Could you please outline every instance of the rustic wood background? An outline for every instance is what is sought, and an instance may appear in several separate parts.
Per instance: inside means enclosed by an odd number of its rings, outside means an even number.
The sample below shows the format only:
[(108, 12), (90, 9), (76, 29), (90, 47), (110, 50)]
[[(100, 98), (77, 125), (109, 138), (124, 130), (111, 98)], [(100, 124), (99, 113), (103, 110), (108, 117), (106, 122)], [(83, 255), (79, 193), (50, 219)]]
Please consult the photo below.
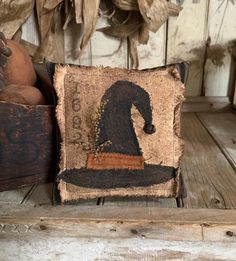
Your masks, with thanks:
[[(204, 96), (233, 97), (234, 85), (234, 76), (235, 66), (232, 52), (235, 50), (236, 28), (236, 0), (226, 0), (215, 1), (203, 0), (187, 0), (183, 1), (171, 0), (173, 2), (182, 3), (183, 9), (178, 18), (171, 18), (156, 34), (150, 33), (150, 40), (148, 45), (141, 45), (138, 47), (140, 60), (140, 69), (155, 67), (175, 62), (186, 61), (190, 63), (190, 71), (187, 84), (186, 96)], [(65, 32), (65, 59), (66, 63), (78, 64), (92, 66), (102, 65), (106, 66), (130, 68), (129, 52), (126, 41), (122, 41), (122, 47), (117, 51), (121, 41), (115, 39), (109, 38), (96, 31), (91, 40), (89, 45), (80, 59), (74, 59), (71, 55), (71, 49), (77, 49), (74, 45), (78, 29), (69, 27)], [(35, 25), (34, 16), (32, 15), (23, 26), (23, 39), (37, 45), (39, 43)], [(106, 23), (105, 18), (100, 18), (97, 25), (97, 29), (103, 27)]]

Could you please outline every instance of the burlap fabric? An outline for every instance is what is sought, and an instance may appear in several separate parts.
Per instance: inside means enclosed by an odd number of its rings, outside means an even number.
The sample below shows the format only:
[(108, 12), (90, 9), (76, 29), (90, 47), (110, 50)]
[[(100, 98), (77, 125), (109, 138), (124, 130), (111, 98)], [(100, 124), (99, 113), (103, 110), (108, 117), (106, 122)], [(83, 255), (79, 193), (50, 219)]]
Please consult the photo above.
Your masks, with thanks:
[[(58, 176), (58, 186), (62, 202), (108, 196), (129, 196), (176, 197), (185, 195), (180, 172), (180, 159), (183, 152), (183, 143), (180, 137), (180, 111), (183, 98), (184, 86), (180, 79), (177, 69), (173, 66), (165, 68), (142, 71), (100, 67), (95, 68), (68, 66), (57, 66), (54, 81), (58, 98), (57, 115), (61, 138), (60, 172)], [(104, 95), (113, 84), (120, 82), (139, 86), (149, 94), (152, 113), (152, 123), (156, 129), (155, 133), (147, 134), (144, 130), (145, 121), (135, 103), (133, 101), (131, 112), (132, 124), (146, 167), (142, 170), (117, 170), (117, 164), (123, 159), (116, 160), (114, 169), (104, 171), (88, 169), (87, 163), (93, 153), (95, 156), (91, 158), (99, 157), (99, 152), (94, 152), (91, 139), (91, 135), (98, 112)], [(108, 116), (115, 120), (117, 108)], [(126, 164), (131, 160), (127, 154)], [(112, 165), (112, 156), (109, 160), (109, 166)], [(113, 132), (119, 132), (122, 126)], [(132, 176), (136, 177), (136, 181), (132, 181)], [(101, 155), (104, 159), (104, 150)], [(103, 108), (99, 113), (103, 113)]]

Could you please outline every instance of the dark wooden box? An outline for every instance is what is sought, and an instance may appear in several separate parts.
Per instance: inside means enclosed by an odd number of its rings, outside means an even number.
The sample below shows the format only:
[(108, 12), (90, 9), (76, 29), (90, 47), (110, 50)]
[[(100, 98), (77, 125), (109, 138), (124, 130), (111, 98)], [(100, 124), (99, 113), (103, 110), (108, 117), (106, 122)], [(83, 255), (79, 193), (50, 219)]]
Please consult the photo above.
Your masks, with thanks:
[(38, 183), (47, 182), (53, 180), (55, 176), (56, 166), (56, 160), (57, 156), (56, 151), (56, 123), (54, 114), (55, 106), (29, 106), (13, 104), (2, 102), (0, 104), (0, 177), (0, 191), (2, 191), (25, 186)]

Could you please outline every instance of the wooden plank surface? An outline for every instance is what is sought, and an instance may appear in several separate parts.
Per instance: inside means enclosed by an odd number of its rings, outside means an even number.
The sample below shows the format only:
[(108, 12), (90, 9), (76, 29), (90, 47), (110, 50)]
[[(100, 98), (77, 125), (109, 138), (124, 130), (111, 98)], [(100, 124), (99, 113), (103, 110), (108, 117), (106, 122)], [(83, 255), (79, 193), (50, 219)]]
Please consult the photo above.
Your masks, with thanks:
[(231, 164), (235, 171), (236, 171), (236, 116), (235, 114), (228, 112), (230, 113), (199, 113), (197, 114), (199, 118), (204, 125), (210, 133), (213, 138), (216, 142), (225, 156)]
[(38, 261), (43, 260), (78, 261), (78, 259), (84, 261), (90, 261), (94, 260), (99, 261), (132, 261), (137, 260), (154, 261), (158, 260), (165, 261), (173, 260), (178, 261), (202, 260), (206, 261), (233, 260), (236, 255), (236, 243), (196, 242), (181, 242), (157, 240), (141, 238), (123, 239), (114, 239), (80, 238), (68, 237), (30, 236), (25, 237), (19, 236), (16, 241), (16, 235), (11, 236), (3, 237), (0, 240), (1, 245), (0, 252), (1, 257), (3, 261), (24, 260), (31, 260)]
[(161, 28), (155, 33), (149, 32), (149, 40), (147, 44), (148, 45), (138, 45), (137, 50), (138, 48), (139, 64), (139, 69), (143, 69), (152, 68), (165, 65), (166, 42), (166, 24), (165, 24), (161, 26)]
[(230, 101), (229, 97), (218, 97), (200, 96), (198, 97), (186, 97), (186, 99), (183, 104), (182, 111), (183, 112), (217, 112), (228, 111), (232, 109), (231, 101)]
[[(107, 37), (103, 33), (95, 31), (88, 45), (83, 51), (82, 55), (79, 57), (79, 50), (81, 38), (81, 26), (72, 22), (65, 31), (65, 59), (67, 63), (78, 65), (93, 66), (99, 66), (99, 65), (115, 67), (127, 68), (128, 65), (127, 60), (128, 53), (127, 46), (127, 42), (123, 41), (120, 47), (120, 41), (116, 39)], [(105, 18), (99, 18), (96, 27), (98, 29), (107, 26), (108, 24)]]
[(13, 235), (17, 232), (22, 235), (53, 236), (62, 236), (66, 237), (70, 236), (82, 238), (138, 238), (180, 241), (196, 241), (219, 242), (227, 242), (236, 243), (236, 210), (192, 209), (173, 209), (163, 208), (160, 212), (160, 208), (146, 207), (148, 208), (136, 207), (110, 207), (82, 206), (78, 207), (70, 206), (60, 206), (54, 207), (43, 205), (39, 207), (33, 207), (29, 205), (14, 205), (14, 207), (7, 205), (0, 205), (0, 217), (1, 231), (0, 236)]
[(176, 208), (174, 209), (164, 208), (160, 211), (157, 207), (147, 207), (145, 212), (142, 207), (136, 207), (102, 206), (83, 206), (79, 207), (69, 206), (59, 206), (53, 207), (46, 205), (32, 207), (32, 205), (24, 205), (14, 204), (14, 206), (5, 204), (0, 206), (0, 217), (1, 221), (16, 220), (20, 222), (29, 219), (37, 221), (39, 219), (55, 221), (57, 223), (61, 223), (61, 220), (66, 220), (72, 222), (76, 222), (77, 220), (84, 221), (107, 221), (118, 222), (122, 221), (131, 222), (152, 222), (169, 224), (167, 223), (186, 224), (196, 224), (204, 226), (213, 224), (228, 225), (236, 225), (236, 209), (198, 209)]
[[(24, 199), (21, 203), (23, 204), (36, 206), (45, 205), (50, 205), (54, 204), (53, 199), (53, 188), (54, 184), (52, 183), (44, 183), (46, 184), (42, 184), (34, 185), (30, 191), (24, 198)], [(84, 200), (78, 201), (74, 207), (76, 207), (75, 208), (83, 205), (88, 206), (95, 206), (101, 204), (102, 204), (101, 200), (95, 199), (91, 199), (93, 200)], [(15, 195), (15, 191), (13, 191), (14, 193)]]
[(105, 198), (104, 205), (107, 206), (133, 206), (148, 207), (169, 208), (175, 208), (177, 207), (176, 200), (175, 198), (156, 198), (158, 199), (146, 197), (147, 198), (121, 198), (115, 197), (117, 198)]
[[(114, 38), (113, 38), (105, 36), (102, 32), (95, 31), (91, 39), (91, 47), (92, 63), (91, 65), (95, 66), (99, 66), (99, 65), (115, 67), (123, 68), (127, 68), (128, 66), (128, 54), (127, 41), (123, 40), (125, 41), (119, 42), (121, 41)], [(99, 17), (96, 27), (96, 29), (101, 28), (108, 26), (108, 22), (105, 18), (101, 17), (100, 19)]]
[[(183, 1), (182, 5), (183, 9), (180, 13), (178, 17), (173, 17), (169, 18), (168, 33), (167, 56), (167, 63), (173, 63), (181, 61), (185, 61), (190, 63), (189, 71), (189, 75), (186, 86), (186, 96), (196, 96), (200, 95), (202, 82), (203, 72), (204, 56), (205, 50), (206, 28), (207, 23), (208, 1)], [(170, 2), (177, 3), (173, 0)]]
[(182, 172), (187, 191), (187, 198), (185, 201), (185, 207), (190, 208), (236, 208), (236, 175), (234, 170), (205, 128), (194, 113), (187, 113), (183, 115), (182, 128), (182, 134), (185, 141), (185, 151), (182, 163)]
[(208, 31), (208, 36), (210, 40), (209, 48), (206, 53), (206, 59), (204, 80), (204, 84), (205, 92), (206, 96), (226, 96), (230, 94), (233, 86), (230, 86), (231, 74), (231, 56), (230, 52), (232, 45), (235, 46), (234, 39), (235, 41), (236, 21), (235, 17), (236, 9), (235, 1), (225, 0), (223, 1), (209, 1)]
[(47, 183), (45, 184), (35, 185), (30, 192), (24, 199), (23, 204), (42, 205), (42, 204), (51, 205), (52, 203), (52, 194), (53, 184), (51, 183)]
[(3, 203), (10, 204), (12, 203), (17, 204), (15, 203), (21, 204), (24, 200), (27, 194), (31, 191), (32, 187), (33, 186), (30, 186), (26, 187), (14, 190), (11, 190), (0, 192), (0, 204), (5, 204)]

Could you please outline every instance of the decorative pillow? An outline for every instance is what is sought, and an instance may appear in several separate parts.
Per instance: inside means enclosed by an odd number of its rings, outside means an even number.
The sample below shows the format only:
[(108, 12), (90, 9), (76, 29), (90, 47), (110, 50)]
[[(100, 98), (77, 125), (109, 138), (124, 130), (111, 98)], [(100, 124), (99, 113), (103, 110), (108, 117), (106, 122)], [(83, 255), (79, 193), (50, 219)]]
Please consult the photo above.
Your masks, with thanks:
[(179, 73), (176, 66), (170, 66), (166, 68), (146, 70), (142, 71), (100, 67), (96, 68), (61, 66), (57, 66), (55, 76), (55, 86), (58, 96), (57, 117), (62, 141), (61, 146), (60, 172), (58, 176), (57, 183), (61, 201), (65, 203), (91, 198), (116, 196), (125, 197), (129, 196), (136, 197), (148, 196), (153, 197), (185, 197), (185, 191), (181, 177), (179, 164), (183, 149), (183, 143), (180, 137), (180, 111), (183, 98), (184, 86), (180, 79)]

